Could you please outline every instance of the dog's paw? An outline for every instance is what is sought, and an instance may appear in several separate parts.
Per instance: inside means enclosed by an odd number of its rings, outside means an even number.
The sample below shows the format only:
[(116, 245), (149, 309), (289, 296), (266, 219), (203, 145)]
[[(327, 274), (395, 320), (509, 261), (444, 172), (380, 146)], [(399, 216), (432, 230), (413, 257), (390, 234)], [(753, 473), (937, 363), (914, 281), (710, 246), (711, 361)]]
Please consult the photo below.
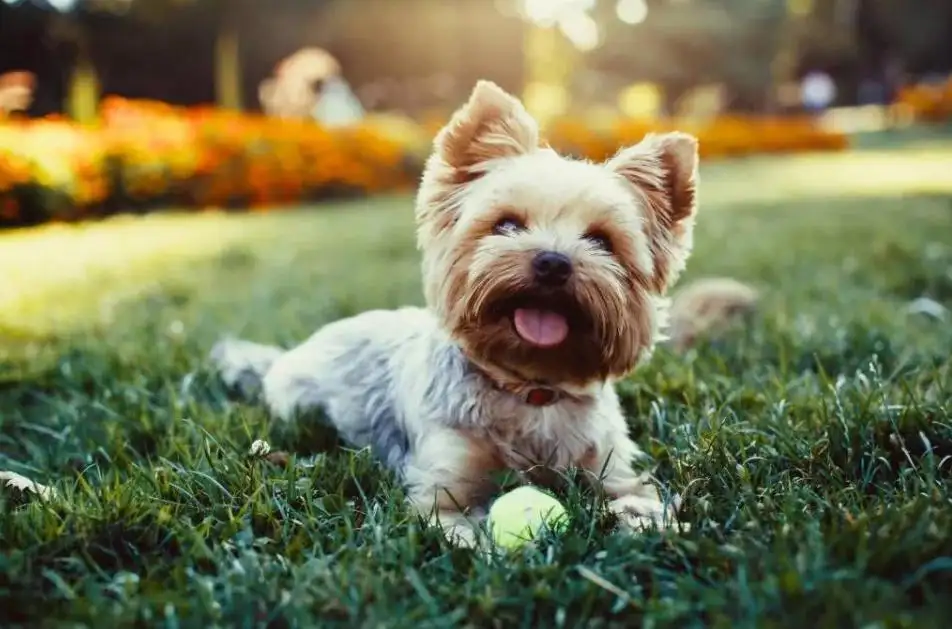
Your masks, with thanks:
[(460, 512), (445, 510), (430, 515), (427, 519), (429, 525), (440, 529), (446, 541), (451, 545), (458, 548), (474, 549), (478, 546), (479, 540), (478, 523)]
[(688, 530), (689, 524), (677, 522), (677, 509), (681, 500), (676, 498), (668, 507), (658, 498), (633, 495), (621, 497), (610, 502), (608, 508), (617, 518), (620, 526), (624, 529), (631, 532), (641, 532), (647, 530)]
[(215, 344), (209, 354), (209, 361), (225, 386), (247, 397), (252, 397), (260, 392), (263, 377), (273, 363), (283, 353), (280, 348), (258, 344), (233, 338), (225, 338)]
[(451, 545), (460, 548), (471, 549), (477, 547), (477, 537), (476, 532), (473, 527), (467, 524), (458, 523), (443, 529), (444, 536)]

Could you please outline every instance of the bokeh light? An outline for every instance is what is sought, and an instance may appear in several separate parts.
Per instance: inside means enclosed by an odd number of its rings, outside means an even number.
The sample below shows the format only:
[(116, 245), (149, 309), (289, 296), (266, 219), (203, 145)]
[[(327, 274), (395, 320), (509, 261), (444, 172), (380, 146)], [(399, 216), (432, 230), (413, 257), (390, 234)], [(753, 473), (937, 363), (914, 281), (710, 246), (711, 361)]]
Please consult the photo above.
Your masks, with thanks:
[(599, 27), (595, 20), (587, 13), (579, 11), (571, 14), (561, 16), (558, 21), (560, 30), (578, 50), (586, 52), (593, 50), (598, 46), (600, 39)]
[(644, 22), (648, 14), (648, 8), (646, 0), (618, 0), (616, 7), (616, 14), (619, 20), (627, 24), (634, 25)]

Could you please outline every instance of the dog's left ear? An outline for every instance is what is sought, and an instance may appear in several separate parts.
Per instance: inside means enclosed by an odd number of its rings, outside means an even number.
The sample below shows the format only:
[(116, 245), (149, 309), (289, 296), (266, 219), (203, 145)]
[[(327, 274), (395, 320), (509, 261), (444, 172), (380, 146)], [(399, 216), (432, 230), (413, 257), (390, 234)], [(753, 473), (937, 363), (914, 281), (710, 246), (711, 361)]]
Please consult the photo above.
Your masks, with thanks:
[(630, 184), (641, 201), (646, 215), (645, 229), (651, 245), (653, 262), (652, 286), (660, 293), (664, 293), (676, 280), (684, 268), (693, 246), (693, 227), (697, 209), (696, 190), (698, 174), (698, 140), (694, 136), (680, 132), (649, 134), (638, 144), (622, 150), (604, 164)]

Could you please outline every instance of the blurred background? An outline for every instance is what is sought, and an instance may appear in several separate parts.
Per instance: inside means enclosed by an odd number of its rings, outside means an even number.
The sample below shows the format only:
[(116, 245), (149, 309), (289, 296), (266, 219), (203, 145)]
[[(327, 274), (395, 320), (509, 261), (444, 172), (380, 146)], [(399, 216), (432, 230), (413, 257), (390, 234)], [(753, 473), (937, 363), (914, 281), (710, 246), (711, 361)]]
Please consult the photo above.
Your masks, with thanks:
[[(0, 471), (0, 517), (0, 626), (415, 626), (525, 626), (530, 615), (538, 626), (945, 627), (951, 589), (952, 293), (952, 0), (0, 0)], [(598, 161), (656, 131), (680, 128), (700, 139), (700, 204), (691, 259), (676, 291), (703, 277), (732, 277), (759, 292), (757, 313), (721, 339), (717, 322), (732, 300), (697, 300), (697, 326), (686, 325), (685, 348), (661, 346), (648, 366), (617, 386), (634, 437), (657, 462), (661, 481), (683, 495), (694, 538), (602, 536), (588, 490), (570, 493), (580, 518), (562, 541), (492, 564), (443, 551), (399, 505), (403, 494), (365, 450), (326, 448), (335, 439), (316, 422), (272, 423), (263, 407), (231, 403), (203, 359), (223, 334), (291, 347), (325, 323), (372, 309), (423, 303), (412, 198), (434, 135), (480, 79), (490, 79), (524, 99), (553, 148)], [(246, 453), (259, 438), (296, 453), (295, 470), (259, 465)], [(25, 505), (3, 492), (31, 480), (54, 487), (64, 502)]]
[(432, 135), (465, 98), (477, 79), (490, 78), (521, 97), (544, 125), (549, 142), (567, 152), (599, 160), (649, 130), (677, 126), (698, 133), (706, 157), (846, 149), (851, 135), (947, 121), (952, 115), (952, 2), (941, 0), (421, 0), (0, 0), (0, 225), (20, 225), (166, 207), (259, 207), (413, 187)]

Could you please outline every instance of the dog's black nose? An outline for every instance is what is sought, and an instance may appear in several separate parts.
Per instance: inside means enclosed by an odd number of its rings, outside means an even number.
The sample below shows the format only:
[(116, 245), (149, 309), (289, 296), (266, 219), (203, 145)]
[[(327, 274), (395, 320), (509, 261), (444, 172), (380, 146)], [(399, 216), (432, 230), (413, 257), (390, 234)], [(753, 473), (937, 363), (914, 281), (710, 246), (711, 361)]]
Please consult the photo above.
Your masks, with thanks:
[(548, 286), (561, 286), (568, 280), (572, 273), (572, 262), (568, 257), (560, 253), (549, 251), (543, 251), (536, 255), (533, 260), (532, 265), (536, 281), (540, 284)]

